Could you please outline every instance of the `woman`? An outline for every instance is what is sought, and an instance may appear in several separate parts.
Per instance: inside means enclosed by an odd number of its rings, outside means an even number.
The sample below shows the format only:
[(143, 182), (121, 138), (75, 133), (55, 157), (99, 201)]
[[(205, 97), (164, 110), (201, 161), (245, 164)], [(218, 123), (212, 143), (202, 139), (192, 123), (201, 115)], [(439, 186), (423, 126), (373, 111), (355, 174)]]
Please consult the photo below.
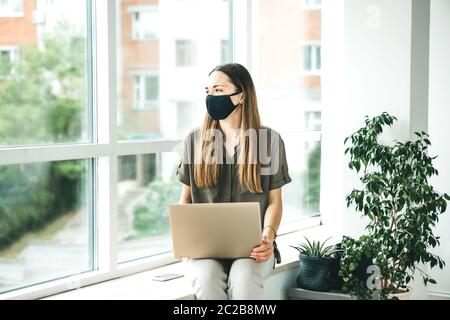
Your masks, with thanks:
[(283, 140), (279, 136), (274, 130), (261, 126), (254, 84), (248, 71), (242, 65), (233, 63), (218, 66), (210, 72), (206, 89), (206, 105), (207, 111), (202, 127), (192, 132), (186, 137), (183, 158), (177, 170), (177, 177), (183, 184), (180, 203), (221, 202), (242, 202), (251, 201), (260, 203), (262, 226), (261, 243), (249, 254), (249, 258), (239, 259), (187, 259), (189, 272), (197, 299), (262, 299), (265, 280), (274, 266), (276, 261), (280, 263), (280, 256), (275, 244), (276, 233), (281, 221), (282, 211), (281, 187), (290, 181)]

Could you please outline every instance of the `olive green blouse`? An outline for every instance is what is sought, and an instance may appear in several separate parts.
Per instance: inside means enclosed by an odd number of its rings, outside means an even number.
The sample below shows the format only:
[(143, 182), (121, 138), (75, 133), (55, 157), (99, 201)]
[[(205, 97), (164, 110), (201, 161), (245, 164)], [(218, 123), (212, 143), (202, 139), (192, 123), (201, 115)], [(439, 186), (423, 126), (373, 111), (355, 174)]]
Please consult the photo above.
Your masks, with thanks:
[[(210, 188), (198, 188), (195, 183), (194, 176), (194, 148), (199, 138), (199, 129), (195, 130), (188, 134), (184, 141), (184, 148), (182, 158), (179, 163), (177, 170), (177, 176), (178, 180), (185, 184), (190, 186), (192, 203), (244, 202), (259, 202), (261, 213), (261, 223), (264, 224), (264, 217), (268, 204), (270, 190), (279, 188), (292, 181), (289, 175), (284, 143), (280, 135), (274, 130), (267, 127), (262, 127), (260, 132), (264, 131), (268, 138), (266, 139), (258, 139), (259, 143), (267, 140), (266, 153), (268, 155), (266, 163), (261, 163), (261, 185), (264, 192), (258, 193), (253, 193), (242, 189), (239, 179), (237, 168), (237, 162), (238, 146), (235, 146), (232, 160), (223, 146), (223, 163), (220, 167), (219, 183), (215, 186)], [(277, 263), (281, 263), (281, 258), (275, 242), (275, 248), (274, 252)]]

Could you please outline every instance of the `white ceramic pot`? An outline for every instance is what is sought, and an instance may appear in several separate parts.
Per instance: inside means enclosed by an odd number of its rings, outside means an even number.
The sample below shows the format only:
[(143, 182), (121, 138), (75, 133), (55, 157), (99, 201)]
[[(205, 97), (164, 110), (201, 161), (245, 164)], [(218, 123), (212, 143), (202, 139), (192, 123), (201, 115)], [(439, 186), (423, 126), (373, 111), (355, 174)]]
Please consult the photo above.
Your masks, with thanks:
[(400, 293), (392, 294), (388, 295), (391, 297), (394, 296), (398, 298), (400, 300), (411, 300), (411, 289), (408, 290), (408, 291)]

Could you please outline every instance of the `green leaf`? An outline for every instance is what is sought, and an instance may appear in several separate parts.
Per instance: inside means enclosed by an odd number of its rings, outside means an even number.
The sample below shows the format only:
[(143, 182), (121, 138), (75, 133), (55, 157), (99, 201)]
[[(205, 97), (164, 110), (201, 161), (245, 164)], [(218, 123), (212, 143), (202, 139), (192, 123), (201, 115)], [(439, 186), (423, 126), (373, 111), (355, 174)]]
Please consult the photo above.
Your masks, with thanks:
[(407, 284), (411, 281), (411, 277), (409, 276), (408, 275), (405, 279), (406, 284)]
[(355, 160), (354, 164), (355, 168), (357, 171), (358, 173), (360, 169), (360, 162), (356, 162)]

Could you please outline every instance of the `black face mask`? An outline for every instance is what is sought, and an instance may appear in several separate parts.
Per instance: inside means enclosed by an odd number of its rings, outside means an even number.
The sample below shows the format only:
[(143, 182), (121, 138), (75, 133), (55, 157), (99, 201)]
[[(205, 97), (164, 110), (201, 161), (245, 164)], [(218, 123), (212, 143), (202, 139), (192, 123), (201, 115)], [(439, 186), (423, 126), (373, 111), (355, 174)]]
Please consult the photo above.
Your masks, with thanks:
[(243, 91), (239, 91), (230, 95), (223, 95), (217, 96), (211, 95), (207, 95), (206, 100), (206, 104), (208, 113), (210, 117), (214, 120), (222, 120), (228, 117), (235, 109), (239, 105), (234, 105), (231, 100), (231, 96), (237, 95)]

